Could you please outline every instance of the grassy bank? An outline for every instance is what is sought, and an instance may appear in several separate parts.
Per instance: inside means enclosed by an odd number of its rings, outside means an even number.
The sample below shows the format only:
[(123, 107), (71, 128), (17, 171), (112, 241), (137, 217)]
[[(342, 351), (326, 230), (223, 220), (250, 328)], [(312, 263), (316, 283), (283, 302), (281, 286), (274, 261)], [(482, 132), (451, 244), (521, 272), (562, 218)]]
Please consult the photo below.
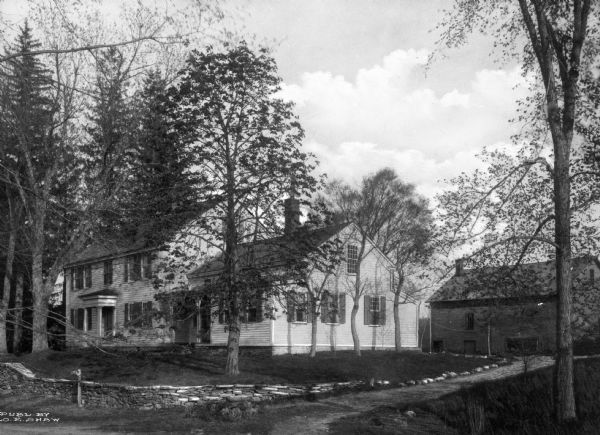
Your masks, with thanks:
[(441, 354), (430, 355), (419, 352), (365, 351), (360, 358), (350, 351), (318, 353), (314, 359), (306, 355), (289, 355), (273, 356), (264, 352), (242, 350), (240, 360), (241, 375), (234, 378), (223, 375), (226, 355), (222, 350), (196, 349), (192, 354), (184, 355), (173, 352), (128, 352), (104, 353), (94, 349), (82, 349), (65, 352), (52, 351), (9, 358), (21, 362), (40, 376), (59, 378), (71, 378), (73, 369), (81, 368), (84, 379), (100, 382), (112, 382), (139, 385), (164, 384), (169, 385), (195, 385), (229, 383), (305, 383), (379, 379), (397, 382), (437, 376), (446, 371), (461, 372), (484, 364), (486, 360)]
[(335, 423), (332, 428), (335, 433), (405, 433), (400, 429), (386, 426), (385, 422), (396, 419), (409, 409), (416, 413), (417, 419), (403, 418), (408, 424), (406, 433), (421, 433), (421, 421), (434, 421), (439, 433), (484, 434), (597, 434), (600, 426), (600, 401), (598, 397), (600, 390), (600, 359), (578, 360), (575, 365), (575, 391), (579, 419), (575, 424), (559, 425), (553, 421), (552, 390), (552, 369), (544, 369), (504, 380), (482, 383), (430, 402), (417, 404), (410, 407), (402, 406), (380, 408), (360, 416), (344, 419)]

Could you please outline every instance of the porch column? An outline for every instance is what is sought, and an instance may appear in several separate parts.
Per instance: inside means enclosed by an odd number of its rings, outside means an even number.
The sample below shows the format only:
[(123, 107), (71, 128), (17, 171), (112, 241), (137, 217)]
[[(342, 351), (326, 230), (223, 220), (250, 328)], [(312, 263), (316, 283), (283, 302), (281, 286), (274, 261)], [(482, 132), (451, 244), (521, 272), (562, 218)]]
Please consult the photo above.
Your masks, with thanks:
[(99, 306), (97, 308), (97, 333), (98, 337), (102, 337), (102, 317), (103, 307)]
[(117, 313), (116, 306), (114, 306), (112, 310), (112, 336), (115, 336), (116, 332), (117, 323), (116, 321), (117, 317)]
[(88, 320), (88, 311), (87, 307), (83, 309), (84, 314), (83, 329), (84, 332), (87, 332)]

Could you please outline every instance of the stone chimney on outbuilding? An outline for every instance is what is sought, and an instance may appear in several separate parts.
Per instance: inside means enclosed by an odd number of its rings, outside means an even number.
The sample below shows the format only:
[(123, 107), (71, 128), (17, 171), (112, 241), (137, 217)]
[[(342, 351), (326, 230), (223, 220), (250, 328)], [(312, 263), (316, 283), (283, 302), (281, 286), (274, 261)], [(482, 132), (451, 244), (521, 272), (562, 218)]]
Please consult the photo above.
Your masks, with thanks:
[(464, 275), (464, 259), (462, 258), (460, 258), (455, 260), (455, 276), (460, 276)]
[(301, 215), (300, 208), (300, 203), (297, 198), (296, 183), (295, 177), (292, 176), (291, 183), (290, 193), (290, 197), (284, 201), (284, 214), (285, 222), (284, 235), (291, 235), (300, 225), (300, 219)]

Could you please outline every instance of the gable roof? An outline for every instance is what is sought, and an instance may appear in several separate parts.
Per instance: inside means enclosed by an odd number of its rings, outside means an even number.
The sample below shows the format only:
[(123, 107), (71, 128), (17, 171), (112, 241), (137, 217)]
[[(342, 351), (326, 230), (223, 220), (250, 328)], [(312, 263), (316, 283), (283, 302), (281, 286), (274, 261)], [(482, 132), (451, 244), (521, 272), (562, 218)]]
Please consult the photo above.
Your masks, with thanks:
[[(253, 263), (263, 263), (269, 267), (285, 264), (285, 262), (298, 258), (326, 242), (345, 228), (351, 224), (347, 223), (340, 223), (309, 230), (302, 234), (302, 239), (287, 235), (240, 244), (238, 254), (243, 266)], [(223, 269), (222, 253), (192, 271), (187, 275), (190, 277), (198, 277), (215, 274), (219, 272)]]
[[(477, 269), (465, 270), (461, 276), (454, 276), (447, 280), (427, 301), (428, 303), (435, 302), (481, 300), (485, 300), (539, 296), (550, 296), (556, 294), (556, 280), (555, 259), (543, 262), (522, 264), (514, 268), (512, 266), (488, 267)], [(598, 260), (592, 256), (583, 256), (571, 259), (572, 276), (576, 277), (593, 264), (600, 267)]]
[(71, 255), (65, 264), (64, 269), (75, 265), (112, 258), (124, 256), (136, 252), (149, 250), (147, 239), (139, 238), (135, 240), (107, 241), (94, 243)]

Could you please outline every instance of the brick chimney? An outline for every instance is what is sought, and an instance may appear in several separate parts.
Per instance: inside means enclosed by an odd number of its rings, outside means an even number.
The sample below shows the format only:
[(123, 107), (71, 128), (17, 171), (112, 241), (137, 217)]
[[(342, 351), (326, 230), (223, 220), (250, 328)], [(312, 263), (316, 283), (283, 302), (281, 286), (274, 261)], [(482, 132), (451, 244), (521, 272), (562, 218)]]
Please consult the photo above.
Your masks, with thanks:
[(464, 259), (462, 258), (460, 258), (455, 260), (455, 276), (460, 276), (464, 275)]
[(285, 225), (284, 234), (289, 235), (293, 233), (300, 225), (300, 218), (301, 214), (300, 209), (300, 203), (298, 199), (296, 199), (296, 184), (295, 177), (292, 176), (291, 183), (290, 193), (290, 197), (284, 201), (284, 211)]

